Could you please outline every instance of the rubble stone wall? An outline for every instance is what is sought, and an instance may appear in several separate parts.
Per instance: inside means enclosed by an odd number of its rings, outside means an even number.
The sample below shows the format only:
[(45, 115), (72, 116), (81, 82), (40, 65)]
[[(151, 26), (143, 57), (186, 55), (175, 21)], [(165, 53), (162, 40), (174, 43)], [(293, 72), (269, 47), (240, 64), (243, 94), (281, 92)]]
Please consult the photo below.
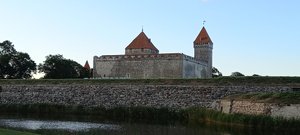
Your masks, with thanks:
[(88, 107), (99, 106), (109, 108), (124, 106), (123, 107), (139, 106), (159, 108), (165, 107), (179, 109), (179, 108), (198, 107), (202, 107), (213, 108), (212, 104), (217, 101), (228, 95), (250, 92), (285, 92), (293, 90), (289, 87), (283, 86), (211, 86), (189, 85), (142, 85), (121, 84), (123, 85), (111, 84), (87, 85), (88, 84), (57, 85), (53, 84), (45, 85), (0, 85), (0, 104), (49, 104), (72, 105), (82, 105)]

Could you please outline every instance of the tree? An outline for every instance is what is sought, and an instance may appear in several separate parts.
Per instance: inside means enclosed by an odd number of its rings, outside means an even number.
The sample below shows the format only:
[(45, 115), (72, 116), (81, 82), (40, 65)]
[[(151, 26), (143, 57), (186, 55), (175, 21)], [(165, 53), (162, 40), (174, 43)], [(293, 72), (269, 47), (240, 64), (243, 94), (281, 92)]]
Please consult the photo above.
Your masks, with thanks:
[(30, 56), (26, 53), (16, 51), (12, 42), (8, 41), (3, 41), (5, 42), (0, 43), (0, 78), (5, 79), (26, 79), (31, 77), (32, 76), (31, 73), (36, 71), (36, 65), (34, 61), (32, 60), (31, 60)]
[(233, 72), (231, 75), (231, 76), (236, 77), (245, 76), (245, 75), (239, 72)]
[(14, 47), (14, 46), (11, 41), (5, 40), (7, 41), (2, 41), (4, 42), (0, 43), (0, 55), (11, 55), (17, 52)]
[(59, 55), (50, 55), (46, 56), (46, 59), (43, 64), (39, 64), (38, 68), (39, 72), (44, 72), (45, 74), (44, 78), (47, 79), (57, 79), (74, 78), (79, 78), (81, 77), (81, 73), (83, 70), (83, 66), (74, 61), (69, 59), (65, 59), (63, 56), (58, 54)]
[(222, 75), (222, 74), (217, 68), (213, 67), (212, 70), (212, 76), (213, 78), (217, 77), (221, 77)]
[(259, 77), (261, 75), (255, 74), (251, 75), (254, 77)]

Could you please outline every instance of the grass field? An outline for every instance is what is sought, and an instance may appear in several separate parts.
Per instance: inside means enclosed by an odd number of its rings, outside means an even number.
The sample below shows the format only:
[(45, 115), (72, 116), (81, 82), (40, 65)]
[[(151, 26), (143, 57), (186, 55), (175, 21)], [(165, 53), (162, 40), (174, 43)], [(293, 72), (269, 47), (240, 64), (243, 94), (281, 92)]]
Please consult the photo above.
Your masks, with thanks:
[(0, 135), (39, 135), (37, 134), (26, 132), (18, 131), (6, 129), (0, 128)]
[(153, 84), (160, 85), (158, 84), (179, 85), (233, 85), (254, 85), (252, 84), (259, 85), (290, 85), (300, 87), (300, 77), (257, 77), (248, 76), (244, 77), (222, 77), (207, 79), (40, 79), (36, 80), (32, 79), (24, 80), (11, 80), (13, 79), (0, 80), (0, 84), (25, 84), (29, 85), (42, 84), (96, 84), (94, 85), (101, 84), (110, 84), (114, 83), (119, 84)]

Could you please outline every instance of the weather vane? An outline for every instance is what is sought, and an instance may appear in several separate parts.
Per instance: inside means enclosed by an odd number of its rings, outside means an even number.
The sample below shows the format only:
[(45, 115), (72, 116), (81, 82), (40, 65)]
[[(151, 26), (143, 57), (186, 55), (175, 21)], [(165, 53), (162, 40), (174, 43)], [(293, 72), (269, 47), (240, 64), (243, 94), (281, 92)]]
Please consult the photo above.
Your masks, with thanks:
[(205, 26), (206, 21), (204, 19), (203, 22), (203, 26)]
[(142, 26), (142, 33), (143, 31), (143, 24)]

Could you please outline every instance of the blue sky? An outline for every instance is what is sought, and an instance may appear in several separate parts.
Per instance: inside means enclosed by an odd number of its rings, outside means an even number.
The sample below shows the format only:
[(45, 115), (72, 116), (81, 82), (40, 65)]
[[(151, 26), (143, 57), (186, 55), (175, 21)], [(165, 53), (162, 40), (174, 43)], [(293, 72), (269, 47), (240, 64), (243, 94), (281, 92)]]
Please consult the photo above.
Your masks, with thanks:
[(217, 67), (224, 75), (229, 75), (233, 72), (238, 71), (247, 75), (258, 74), (272, 76), (300, 76), (300, 64), (299, 60), (300, 56), (300, 7), (299, 9), (300, 1), (296, 0), (176, 0), (100, 0), (0, 0), (0, 41), (9, 40), (13, 42), (17, 51), (27, 52), (36, 63), (42, 63), (47, 55), (52, 54), (63, 54), (64, 57), (74, 60), (83, 65), (87, 59), (92, 66), (93, 56), (97, 56), (111, 54), (124, 54), (125, 48), (141, 31), (144, 26), (144, 31), (161, 53), (177, 52), (193, 56), (193, 42), (202, 27), (202, 21), (206, 20), (205, 26), (210, 36), (214, 43), (213, 58), (213, 66)]

